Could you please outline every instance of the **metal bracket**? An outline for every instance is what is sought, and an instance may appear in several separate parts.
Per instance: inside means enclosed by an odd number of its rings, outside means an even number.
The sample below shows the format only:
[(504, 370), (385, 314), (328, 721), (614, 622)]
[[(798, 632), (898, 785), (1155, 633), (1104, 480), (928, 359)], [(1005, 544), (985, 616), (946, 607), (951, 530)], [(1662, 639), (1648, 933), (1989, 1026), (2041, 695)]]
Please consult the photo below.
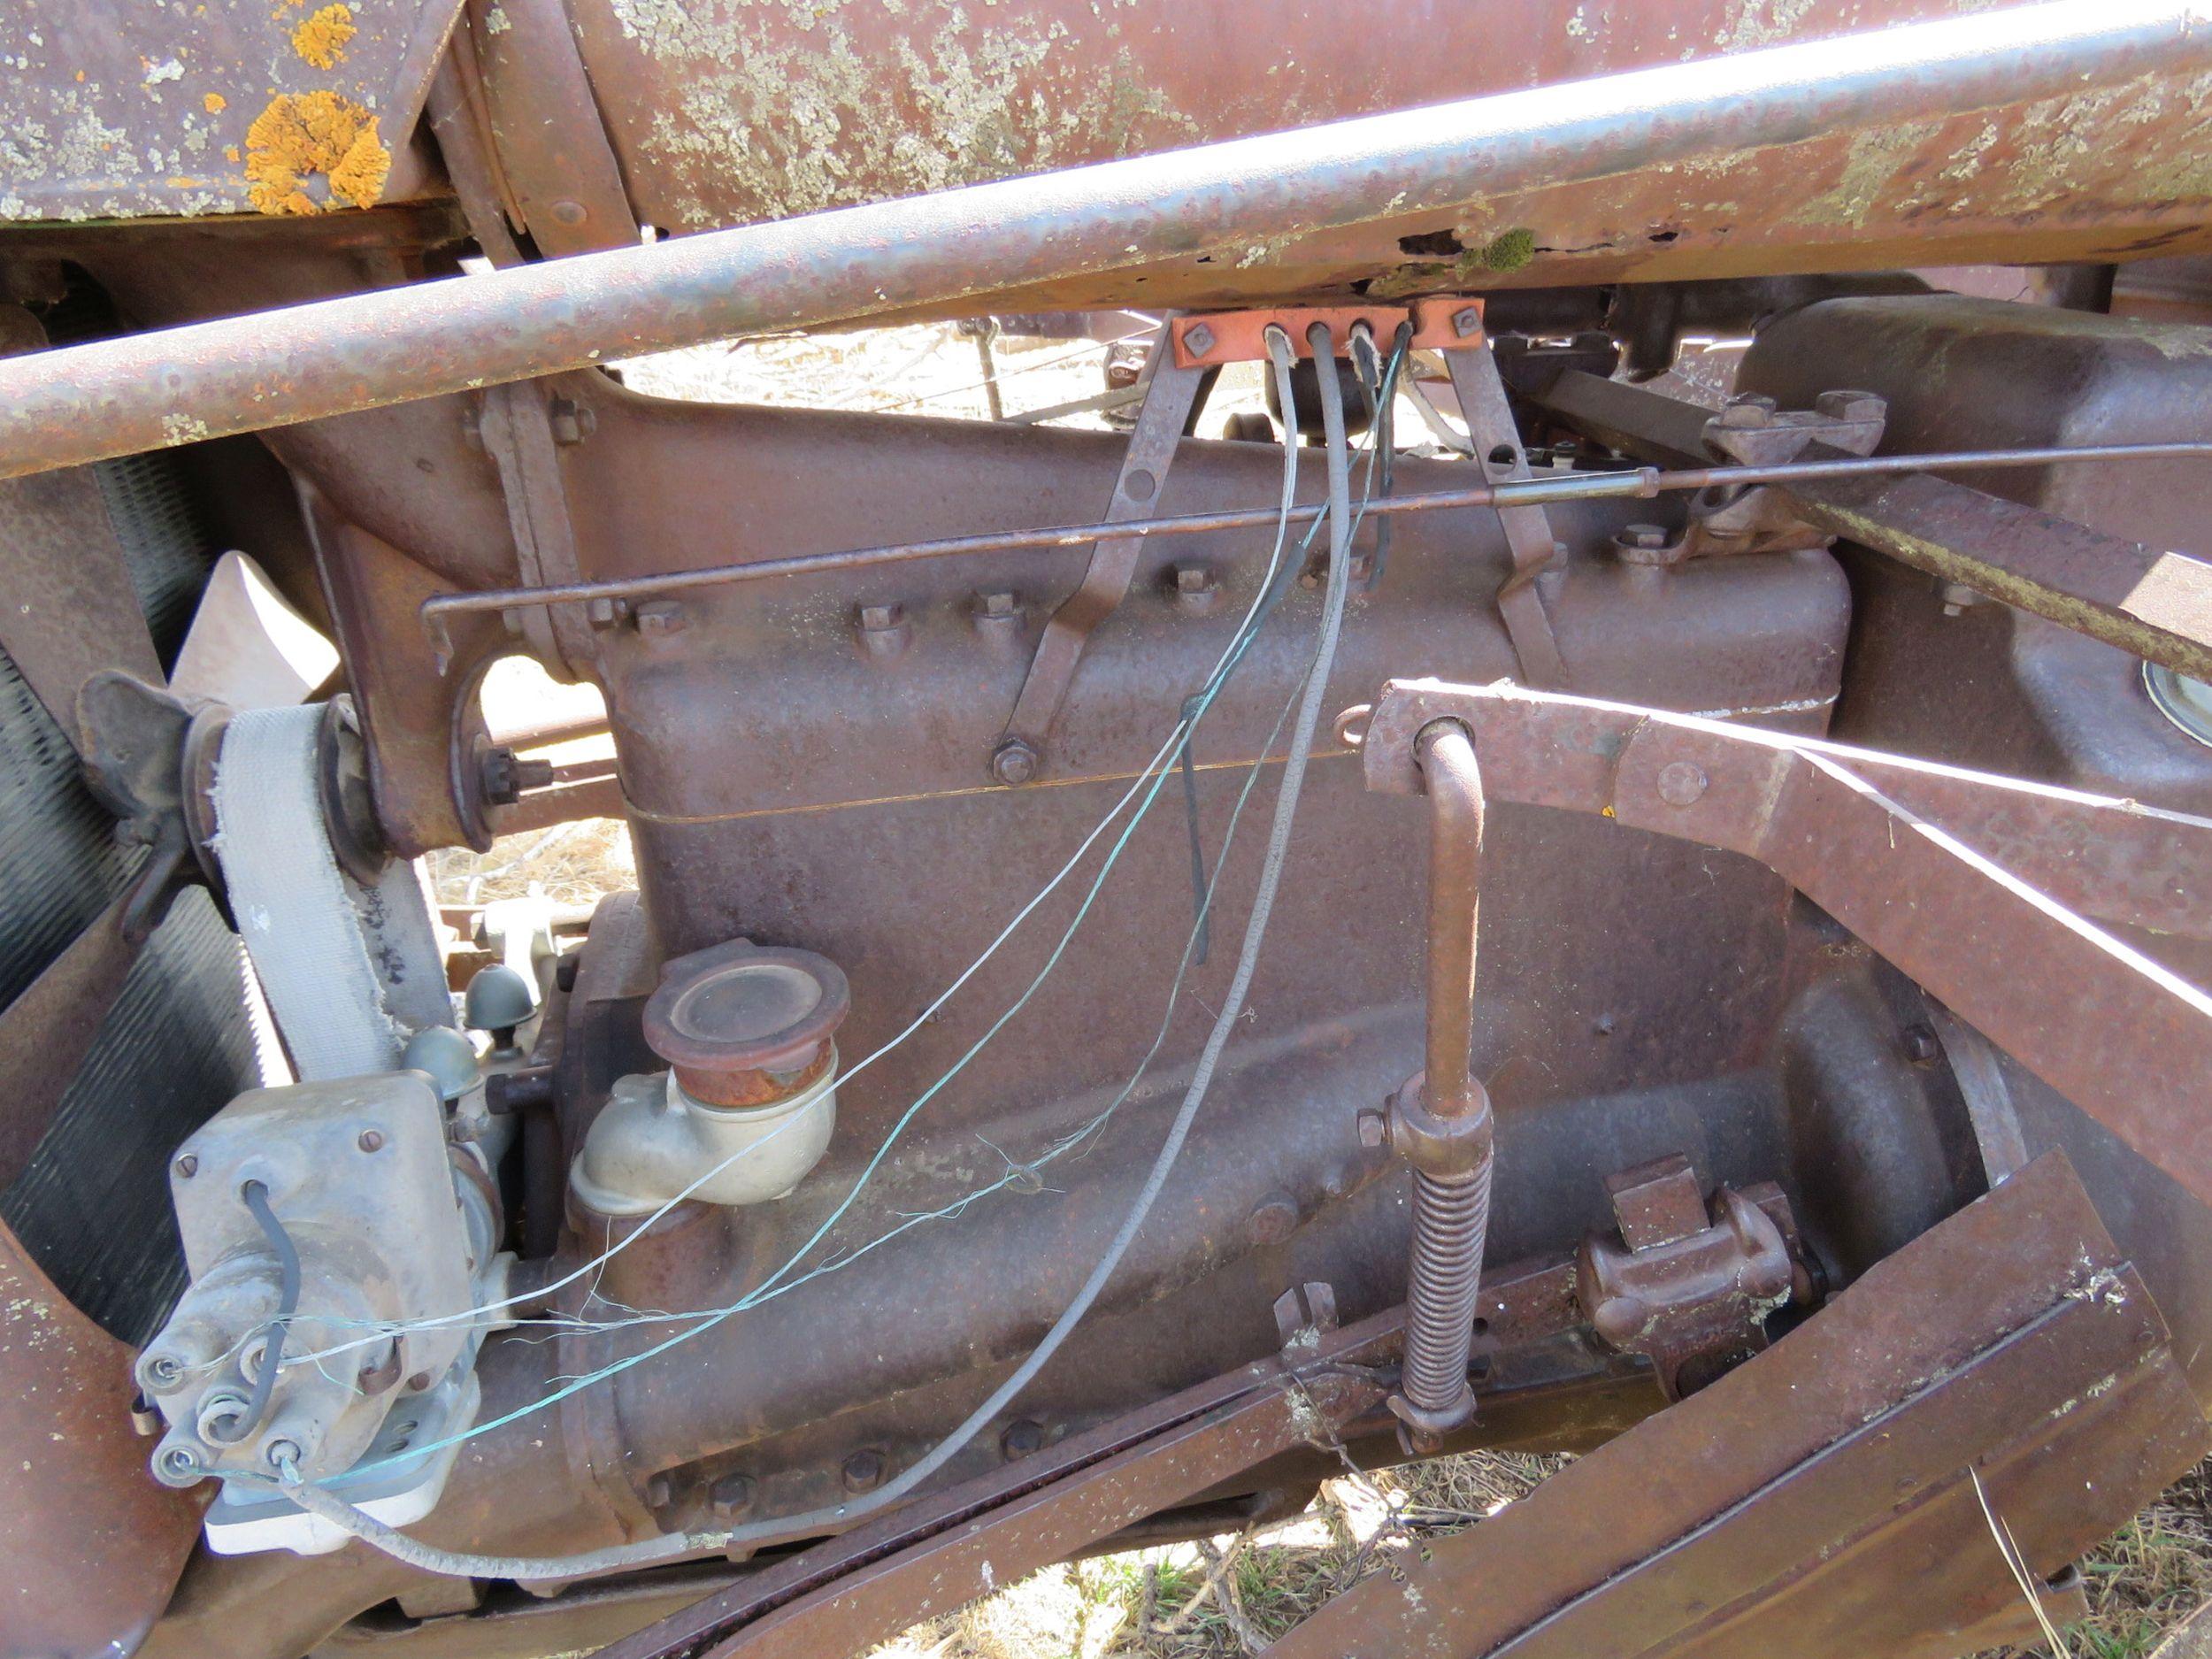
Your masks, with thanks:
[[(992, 749), (990, 770), (996, 781), (1013, 786), (1031, 781), (1041, 765), (1047, 737), (1074, 676), (1091, 632), (1118, 606), (1134, 573), (1143, 539), (1134, 535), (1102, 538), (1094, 543), (1082, 583), (1057, 609), (1045, 627), (1008, 725)], [(1155, 512), (1207, 368), (1174, 363), (1164, 326), (1152, 348), (1144, 398), (1103, 519), (1117, 523), (1147, 518)]]
[[(583, 434), (582, 412), (573, 405), (560, 412), (548, 382), (525, 380), (485, 390), (477, 430), (497, 470), (524, 584), (532, 587), (578, 581), (582, 576), (558, 454), (554, 420), (562, 412), (579, 438)], [(578, 679), (588, 675), (597, 655), (592, 617), (582, 603), (569, 603), (525, 608), (520, 614), (523, 636), (544, 665)]]
[[(1541, 506), (1504, 507), (1497, 511), (1513, 560), (1513, 569), (1498, 592), (1497, 605), (1526, 683), (1544, 688), (1562, 688), (1568, 676), (1535, 580), (1559, 552)], [(1475, 461), (1491, 484), (1531, 478), (1526, 455), (1492, 350), (1448, 352), (1452, 387), (1471, 434)]]

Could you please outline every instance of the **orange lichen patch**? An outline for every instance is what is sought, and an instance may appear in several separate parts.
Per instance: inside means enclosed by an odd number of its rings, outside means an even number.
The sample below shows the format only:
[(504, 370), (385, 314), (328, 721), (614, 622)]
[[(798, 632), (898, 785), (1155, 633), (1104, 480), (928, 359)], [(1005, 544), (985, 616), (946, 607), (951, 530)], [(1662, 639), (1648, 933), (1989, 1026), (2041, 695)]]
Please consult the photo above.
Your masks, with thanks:
[(236, 165), (241, 159), (241, 152), (238, 147), (234, 145), (230, 145), (224, 148), (223, 153), (227, 160)]
[(222, 95), (211, 92), (205, 95), (202, 100), (204, 108), (209, 114), (220, 113), (227, 106), (227, 101)]
[[(250, 204), (262, 213), (311, 215), (336, 204), (369, 207), (380, 198), (392, 160), (378, 134), (378, 118), (351, 101), (327, 90), (276, 96), (249, 127), (246, 170)], [(320, 201), (309, 187), (319, 174), (326, 181), (326, 199)]]
[(329, 70), (343, 58), (346, 46), (357, 32), (349, 7), (340, 3), (325, 6), (305, 19), (296, 27), (291, 37), (294, 50), (299, 57), (317, 69)]

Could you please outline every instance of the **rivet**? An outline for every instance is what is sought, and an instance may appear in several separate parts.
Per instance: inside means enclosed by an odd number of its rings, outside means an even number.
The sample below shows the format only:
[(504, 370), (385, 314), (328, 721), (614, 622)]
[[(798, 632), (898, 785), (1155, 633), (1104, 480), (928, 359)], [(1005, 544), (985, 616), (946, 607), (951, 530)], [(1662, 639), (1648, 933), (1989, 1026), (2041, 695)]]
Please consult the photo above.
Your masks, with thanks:
[(1688, 761), (1673, 761), (1661, 768), (1656, 780), (1656, 787), (1661, 799), (1671, 807), (1686, 808), (1700, 799), (1709, 787), (1709, 780), (1701, 768)]
[(572, 227), (582, 226), (588, 219), (588, 212), (581, 204), (572, 199), (562, 198), (550, 204), (550, 216), (559, 224)]

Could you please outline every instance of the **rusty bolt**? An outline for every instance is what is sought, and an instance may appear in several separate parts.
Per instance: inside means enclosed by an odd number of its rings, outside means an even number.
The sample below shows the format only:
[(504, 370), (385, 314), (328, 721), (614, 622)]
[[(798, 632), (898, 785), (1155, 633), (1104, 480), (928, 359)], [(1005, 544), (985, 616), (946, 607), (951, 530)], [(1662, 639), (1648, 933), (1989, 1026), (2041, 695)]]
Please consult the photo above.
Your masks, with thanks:
[(1814, 407), (1816, 413), (1832, 419), (1855, 422), (1878, 422), (1886, 420), (1886, 401), (1877, 394), (1864, 390), (1837, 389), (1824, 391), (1816, 397)]
[(726, 1474), (715, 1481), (710, 1489), (710, 1501), (712, 1510), (719, 1517), (726, 1519), (743, 1514), (753, 1507), (757, 1496), (757, 1484), (752, 1476), (741, 1471)]
[(1932, 1066), (1942, 1054), (1941, 1046), (1935, 1032), (1926, 1024), (1914, 1024), (1902, 1033), (1902, 1047), (1906, 1056), (1912, 1064), (1918, 1067)]
[(1709, 781), (1702, 769), (1689, 761), (1673, 761), (1662, 767), (1656, 780), (1657, 791), (1662, 800), (1671, 806), (1686, 808), (1699, 800), (1707, 790)]
[(978, 614), (993, 618), (1014, 616), (1018, 611), (1015, 594), (1005, 591), (981, 592), (978, 596)]
[(902, 605), (893, 603), (860, 606), (857, 614), (860, 641), (869, 656), (880, 659), (894, 658), (903, 652), (911, 640), (911, 630), (906, 621)]
[(407, 1382), (407, 1387), (410, 1392), (418, 1393), (426, 1392), (432, 1386), (434, 1379), (428, 1371), (419, 1371), (410, 1377)]
[(195, 1155), (186, 1154), (176, 1159), (174, 1166), (175, 1173), (180, 1179), (190, 1179), (196, 1174), (198, 1165), (198, 1160)]
[(588, 621), (595, 628), (611, 627), (626, 618), (630, 613), (629, 601), (618, 597), (600, 597), (587, 601), (585, 609)]
[(657, 1509), (666, 1507), (672, 1496), (672, 1487), (668, 1478), (664, 1472), (651, 1477), (647, 1483), (645, 1497), (648, 1507)]
[(1003, 1455), (1010, 1460), (1031, 1455), (1042, 1448), (1045, 1442), (1045, 1432), (1042, 1425), (1033, 1420), (1023, 1418), (1010, 1424), (1001, 1436), (1001, 1447)]
[(1172, 566), (1169, 573), (1172, 596), (1179, 608), (1195, 613), (1202, 613), (1212, 609), (1218, 597), (1217, 583), (1212, 572), (1202, 565), (1185, 563)]
[(550, 213), (555, 221), (565, 227), (577, 227), (583, 226), (588, 219), (588, 210), (580, 203), (571, 198), (560, 198), (550, 204)]
[(681, 603), (672, 601), (656, 601), (641, 605), (634, 611), (634, 620), (639, 634), (650, 638), (666, 637), (682, 632), (687, 621)]
[(1386, 1109), (1369, 1108), (1361, 1110), (1357, 1117), (1357, 1133), (1361, 1145), (1371, 1149), (1383, 1147), (1388, 1140), (1389, 1122)]
[(1759, 394), (1743, 394), (1732, 398), (1717, 418), (1721, 426), (1732, 429), (1758, 429), (1769, 426), (1778, 406), (1773, 398)]
[(1029, 782), (1036, 774), (1040, 760), (1036, 749), (1018, 737), (1006, 739), (995, 749), (991, 762), (992, 775), (1001, 784), (1017, 786)]
[(1644, 523), (1624, 526), (1616, 534), (1615, 541), (1620, 547), (1642, 550), (1660, 550), (1666, 547), (1669, 537), (1665, 527)]
[(517, 803), (525, 790), (549, 787), (554, 780), (554, 769), (550, 760), (519, 758), (511, 746), (498, 745), (484, 750), (480, 765), (480, 787), (484, 801), (494, 805), (510, 805)]
[(1267, 1193), (1248, 1215), (1246, 1232), (1248, 1239), (1255, 1246), (1279, 1243), (1288, 1238), (1298, 1225), (1299, 1208), (1294, 1195), (1279, 1188)]
[(884, 1476), (884, 1459), (880, 1453), (872, 1449), (862, 1449), (849, 1455), (842, 1464), (841, 1474), (842, 1483), (849, 1491), (857, 1493), (872, 1489), (881, 1483)]
[(555, 397), (549, 401), (548, 418), (550, 433), (556, 443), (564, 446), (574, 446), (582, 442), (595, 432), (597, 416), (593, 409), (565, 397)]
[(1183, 337), (1186, 349), (1191, 357), (1203, 357), (1214, 349), (1216, 338), (1210, 327), (1202, 321), (1189, 326)]
[(1455, 334), (1461, 339), (1470, 338), (1480, 333), (1482, 323), (1482, 312), (1478, 307), (1470, 306), (1455, 311), (1449, 319)]

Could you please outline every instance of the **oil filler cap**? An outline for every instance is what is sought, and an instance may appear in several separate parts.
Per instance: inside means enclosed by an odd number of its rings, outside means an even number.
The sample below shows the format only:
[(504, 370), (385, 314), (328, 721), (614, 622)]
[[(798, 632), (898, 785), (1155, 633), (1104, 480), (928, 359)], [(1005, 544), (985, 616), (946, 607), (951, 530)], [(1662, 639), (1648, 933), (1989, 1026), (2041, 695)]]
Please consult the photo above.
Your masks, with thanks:
[(793, 948), (759, 948), (741, 939), (679, 957), (665, 964), (661, 983), (643, 1010), (643, 1034), (653, 1051), (673, 1068), (680, 1086), (696, 1102), (708, 1106), (753, 1107), (772, 1103), (813, 1084), (833, 1061), (833, 1034), (849, 1010), (849, 990), (844, 972), (818, 953)]

